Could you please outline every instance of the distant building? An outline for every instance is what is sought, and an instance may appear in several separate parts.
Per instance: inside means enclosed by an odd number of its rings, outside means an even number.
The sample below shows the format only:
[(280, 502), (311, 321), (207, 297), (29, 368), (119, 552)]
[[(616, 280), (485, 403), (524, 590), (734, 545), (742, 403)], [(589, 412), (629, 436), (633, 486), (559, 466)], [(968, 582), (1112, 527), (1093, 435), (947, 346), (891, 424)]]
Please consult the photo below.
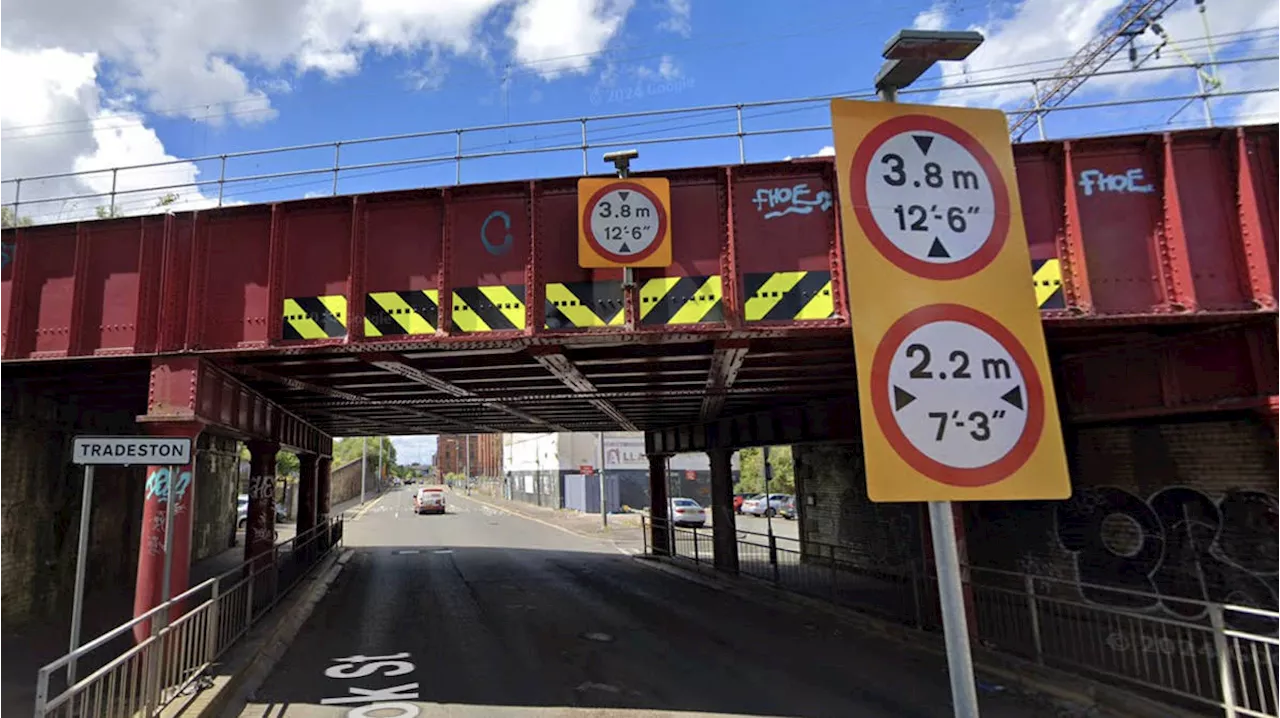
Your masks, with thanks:
[[(644, 434), (640, 432), (606, 432), (596, 433), (502, 434), (502, 475), (510, 477), (510, 498), (540, 505), (565, 507), (565, 477), (590, 472), (593, 476), (603, 466), (607, 479), (618, 483), (619, 504), (635, 507), (649, 506), (649, 465), (644, 449)], [(709, 460), (706, 454), (700, 452), (672, 456), (666, 465), (670, 496), (691, 498), (710, 506), (710, 479)], [(736, 451), (730, 463), (735, 482), (739, 471)]]
[(476, 434), (474, 435), (438, 435), (434, 463), (442, 479), (449, 474), (469, 475), (473, 477), (501, 477), (503, 458), (502, 451), (503, 445), (502, 436), (495, 434)]

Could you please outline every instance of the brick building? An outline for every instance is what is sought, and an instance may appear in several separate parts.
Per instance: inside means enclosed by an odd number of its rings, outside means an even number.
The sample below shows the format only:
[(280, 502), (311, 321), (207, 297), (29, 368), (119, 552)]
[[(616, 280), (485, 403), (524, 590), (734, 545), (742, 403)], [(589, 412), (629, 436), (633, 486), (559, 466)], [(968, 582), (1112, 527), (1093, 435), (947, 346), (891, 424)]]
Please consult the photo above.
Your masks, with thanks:
[(496, 434), (475, 434), (471, 435), (438, 435), (435, 462), (442, 478), (452, 473), (466, 475), (469, 469), (472, 477), (499, 477), (502, 471), (502, 437)]

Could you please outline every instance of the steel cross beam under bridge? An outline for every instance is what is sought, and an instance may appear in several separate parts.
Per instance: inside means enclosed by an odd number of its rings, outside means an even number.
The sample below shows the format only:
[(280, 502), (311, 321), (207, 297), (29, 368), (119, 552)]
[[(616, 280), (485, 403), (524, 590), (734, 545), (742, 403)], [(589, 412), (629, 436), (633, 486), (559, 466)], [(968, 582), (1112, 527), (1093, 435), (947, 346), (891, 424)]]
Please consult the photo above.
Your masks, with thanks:
[[(578, 268), (576, 177), (424, 189), (4, 230), (3, 305), (5, 369), (56, 376), (59, 364), (104, 361), (148, 364), (156, 354), (200, 354), (321, 430), (336, 435), (365, 433), (378, 425), (419, 432), (657, 429), (761, 411), (783, 395), (796, 402), (853, 392), (852, 356), (834, 165), (827, 157), (791, 161), (646, 173), (670, 179), (675, 263), (663, 270), (637, 270), (635, 287), (623, 288), (621, 271)], [(1091, 345), (1107, 330), (1117, 342), (1269, 317), (1275, 326), (1277, 128), (1272, 125), (1023, 144), (1014, 148), (1031, 258), (1025, 281), (1034, 284), (1052, 346)]]

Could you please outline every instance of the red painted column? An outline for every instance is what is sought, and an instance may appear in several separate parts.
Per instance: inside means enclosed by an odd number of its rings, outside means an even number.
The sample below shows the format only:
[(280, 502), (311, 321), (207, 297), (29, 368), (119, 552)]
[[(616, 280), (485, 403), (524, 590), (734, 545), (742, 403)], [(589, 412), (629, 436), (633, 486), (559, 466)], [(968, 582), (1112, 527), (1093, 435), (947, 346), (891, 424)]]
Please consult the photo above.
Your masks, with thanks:
[[(161, 604), (163, 599), (163, 583), (166, 512), (173, 507), (171, 526), (173, 536), (170, 566), (169, 597), (177, 596), (189, 589), (192, 523), (195, 490), (194, 477), (199, 454), (197, 448), (201, 425), (184, 423), (149, 427), (150, 434), (157, 436), (191, 438), (193, 463), (183, 466), (147, 466), (142, 528), (135, 588), (134, 617), (140, 616)], [(134, 625), (134, 640), (140, 642), (151, 635), (151, 620)], [(168, 615), (170, 623), (182, 614), (182, 607), (178, 606)]]
[(274, 544), (276, 454), (280, 448), (277, 442), (251, 441), (249, 445), (251, 466), (248, 489), (249, 501), (247, 511), (245, 550), (245, 560), (249, 561), (262, 554), (271, 552)]
[(319, 456), (303, 454), (299, 456), (299, 488), (297, 530), (299, 536), (312, 529), (317, 525), (317, 510), (318, 506), (317, 497), (318, 470)]

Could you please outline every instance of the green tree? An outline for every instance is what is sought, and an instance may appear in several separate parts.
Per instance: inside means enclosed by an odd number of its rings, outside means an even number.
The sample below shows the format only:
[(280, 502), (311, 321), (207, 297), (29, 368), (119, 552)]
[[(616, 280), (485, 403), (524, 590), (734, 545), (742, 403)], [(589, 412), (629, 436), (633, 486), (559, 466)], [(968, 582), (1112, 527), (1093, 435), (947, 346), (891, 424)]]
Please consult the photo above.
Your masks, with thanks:
[(155, 207), (164, 207), (169, 206), (177, 202), (179, 196), (175, 193), (170, 192), (158, 198)]
[[(739, 480), (735, 486), (735, 493), (764, 493), (763, 452), (760, 447), (739, 450)], [(772, 446), (770, 450), (770, 465), (772, 472), (769, 488), (771, 493), (794, 493), (795, 488), (794, 465), (790, 446)]]
[(95, 213), (98, 219), (106, 219), (119, 217), (123, 215), (123, 210), (117, 206), (100, 206), (95, 207)]
[(24, 227), (33, 225), (32, 217), (27, 216), (18, 216), (13, 208), (9, 207), (0, 208), (0, 227), (5, 228)]
[[(379, 441), (382, 445), (382, 457), (385, 466), (392, 467), (397, 465), (395, 448), (389, 437), (368, 437), (366, 453), (372, 468), (376, 469), (379, 453)], [(334, 443), (333, 456), (335, 465), (346, 463), (359, 458), (365, 439), (361, 437), (340, 438)]]

